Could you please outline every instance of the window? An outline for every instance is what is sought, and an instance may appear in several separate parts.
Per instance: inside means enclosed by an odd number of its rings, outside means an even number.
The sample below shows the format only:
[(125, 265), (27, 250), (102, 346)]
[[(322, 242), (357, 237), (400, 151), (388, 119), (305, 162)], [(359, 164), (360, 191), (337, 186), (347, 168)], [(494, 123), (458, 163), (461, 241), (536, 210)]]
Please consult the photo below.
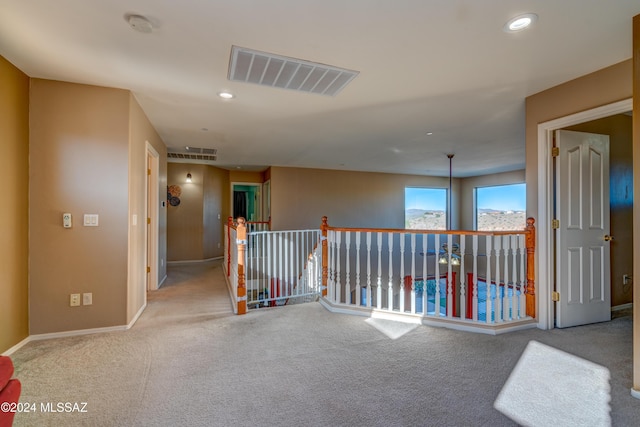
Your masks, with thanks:
[(478, 187), (475, 189), (476, 211), (476, 230), (481, 231), (506, 230), (521, 230), (525, 228), (526, 224), (526, 183), (485, 187)]
[(405, 228), (410, 229), (443, 230), (447, 229), (447, 190), (439, 188), (427, 188), (407, 187), (405, 190)]

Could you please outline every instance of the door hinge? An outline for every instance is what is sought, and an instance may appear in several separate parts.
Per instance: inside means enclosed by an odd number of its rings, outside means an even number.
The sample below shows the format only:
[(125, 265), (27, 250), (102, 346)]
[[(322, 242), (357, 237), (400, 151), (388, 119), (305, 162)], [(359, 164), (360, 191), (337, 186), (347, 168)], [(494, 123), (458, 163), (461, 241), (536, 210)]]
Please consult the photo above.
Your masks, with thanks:
[(552, 229), (559, 229), (560, 227), (560, 221), (557, 219), (553, 219), (552, 222)]
[(151, 175), (151, 169), (147, 169), (147, 175)]
[(551, 152), (552, 157), (558, 157), (560, 153), (559, 151), (559, 147), (552, 147)]
[(150, 265), (149, 267), (148, 265), (146, 269), (148, 274), (149, 272), (150, 274), (151, 270)]
[(560, 293), (555, 291), (553, 291), (552, 294), (552, 301), (557, 302), (561, 301), (560, 300)]
[(151, 224), (151, 219), (149, 216), (147, 219), (147, 224)]

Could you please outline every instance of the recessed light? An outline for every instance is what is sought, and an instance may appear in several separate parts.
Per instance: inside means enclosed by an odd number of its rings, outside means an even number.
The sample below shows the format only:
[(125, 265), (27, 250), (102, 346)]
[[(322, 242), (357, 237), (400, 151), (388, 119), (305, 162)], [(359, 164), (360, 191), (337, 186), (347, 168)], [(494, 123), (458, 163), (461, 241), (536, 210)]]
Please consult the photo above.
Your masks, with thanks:
[(504, 25), (503, 30), (506, 32), (518, 32), (528, 28), (537, 21), (538, 16), (533, 13), (525, 13), (512, 18)]
[(224, 99), (230, 99), (234, 98), (234, 96), (233, 94), (229, 92), (223, 91), (218, 93), (218, 96)]
[(429, 136), (433, 135), (433, 132), (427, 132), (426, 135)]

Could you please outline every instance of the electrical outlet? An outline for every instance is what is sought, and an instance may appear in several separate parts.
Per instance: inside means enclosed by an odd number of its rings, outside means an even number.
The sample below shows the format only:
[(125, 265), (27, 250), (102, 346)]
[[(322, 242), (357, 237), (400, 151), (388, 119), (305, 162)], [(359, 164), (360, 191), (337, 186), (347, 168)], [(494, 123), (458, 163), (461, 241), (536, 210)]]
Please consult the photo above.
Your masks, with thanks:
[(76, 306), (80, 306), (80, 294), (70, 294), (70, 306), (74, 307)]
[(221, 243), (218, 243), (217, 246), (219, 250), (221, 247)]
[(92, 305), (92, 293), (84, 293), (82, 294), (83, 300), (82, 304), (85, 305)]

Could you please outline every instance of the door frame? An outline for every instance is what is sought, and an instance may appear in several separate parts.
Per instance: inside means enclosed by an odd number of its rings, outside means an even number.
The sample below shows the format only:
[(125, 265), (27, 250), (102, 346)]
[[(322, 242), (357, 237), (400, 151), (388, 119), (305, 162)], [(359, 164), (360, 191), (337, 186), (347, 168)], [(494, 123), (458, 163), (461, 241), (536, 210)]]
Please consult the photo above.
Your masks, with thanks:
[(538, 181), (538, 209), (536, 221), (537, 229), (537, 283), (536, 291), (538, 327), (542, 329), (554, 329), (554, 303), (551, 299), (551, 293), (553, 289), (554, 277), (553, 230), (550, 225), (553, 215), (553, 196), (554, 192), (553, 183), (553, 163), (551, 155), (551, 149), (553, 145), (553, 131), (566, 127), (630, 111), (633, 109), (633, 100), (631, 98), (538, 124), (537, 153)]
[[(146, 140), (146, 162), (148, 173), (145, 173), (146, 209), (146, 213), (144, 221), (145, 229), (145, 239), (146, 248), (145, 266), (150, 266), (150, 272), (144, 274), (147, 279), (145, 287), (147, 291), (158, 289), (158, 285), (159, 233), (159, 154), (151, 144)], [(147, 224), (146, 218), (150, 218), (150, 224)]]

